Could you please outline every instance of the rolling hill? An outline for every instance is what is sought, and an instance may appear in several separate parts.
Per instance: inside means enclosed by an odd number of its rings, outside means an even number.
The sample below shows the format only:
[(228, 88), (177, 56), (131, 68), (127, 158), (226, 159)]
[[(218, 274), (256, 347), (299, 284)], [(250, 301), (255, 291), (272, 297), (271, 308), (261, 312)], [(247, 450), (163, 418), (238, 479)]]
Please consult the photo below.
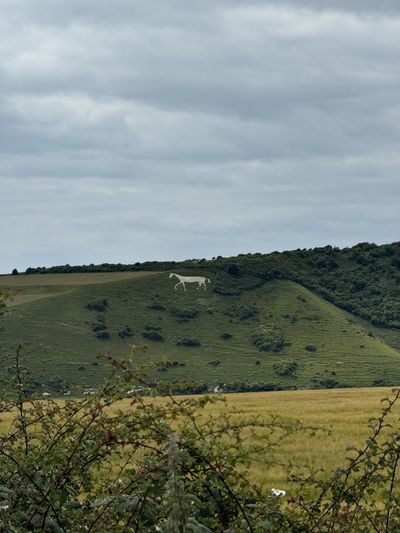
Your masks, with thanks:
[[(345, 386), (395, 385), (400, 383), (399, 330), (384, 330), (335, 306), (295, 281), (284, 279), (273, 279), (255, 283), (251, 276), (245, 277), (229, 276), (231, 290), (214, 292), (211, 287), (204, 291), (188, 285), (186, 292), (173, 290), (176, 281), (169, 279), (166, 272), (141, 272), (38, 274), (0, 277), (0, 289), (10, 288), (15, 293), (1, 321), (0, 344), (0, 361), (5, 379), (18, 343), (24, 345), (25, 361), (34, 387), (39, 391), (53, 388), (60, 391), (72, 387), (82, 388), (96, 385), (109, 371), (105, 362), (95, 356), (109, 353), (118, 358), (130, 353), (132, 345), (148, 345), (145, 350), (136, 350), (135, 357), (142, 362), (157, 362), (159, 366), (151, 371), (153, 379), (175, 381), (181, 384), (202, 383), (209, 388), (224, 383), (227, 390), (246, 389), (246, 382), (253, 388), (327, 388)], [(221, 285), (221, 278), (213, 271), (202, 270), (202, 274), (210, 277), (214, 289)]]

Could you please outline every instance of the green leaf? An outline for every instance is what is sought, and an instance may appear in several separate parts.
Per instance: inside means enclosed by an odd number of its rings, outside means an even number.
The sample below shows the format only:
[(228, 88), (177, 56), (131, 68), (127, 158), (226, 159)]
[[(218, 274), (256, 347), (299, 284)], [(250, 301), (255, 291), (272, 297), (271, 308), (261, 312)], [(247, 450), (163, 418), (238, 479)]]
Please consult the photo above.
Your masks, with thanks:
[(63, 506), (64, 508), (69, 509), (74, 509), (82, 507), (82, 503), (78, 501), (71, 501), (69, 502), (65, 502)]
[(91, 506), (92, 508), (96, 508), (104, 506), (109, 505), (115, 502), (116, 498), (113, 496), (111, 497), (105, 498), (94, 500), (96, 501), (91, 502)]
[(186, 530), (191, 533), (213, 533), (210, 529), (205, 526), (197, 521), (195, 518), (191, 517), (188, 521), (186, 525)]
[(51, 517), (49, 520), (46, 520), (46, 526), (47, 524), (49, 528), (52, 533), (65, 533), (65, 530), (60, 527)]

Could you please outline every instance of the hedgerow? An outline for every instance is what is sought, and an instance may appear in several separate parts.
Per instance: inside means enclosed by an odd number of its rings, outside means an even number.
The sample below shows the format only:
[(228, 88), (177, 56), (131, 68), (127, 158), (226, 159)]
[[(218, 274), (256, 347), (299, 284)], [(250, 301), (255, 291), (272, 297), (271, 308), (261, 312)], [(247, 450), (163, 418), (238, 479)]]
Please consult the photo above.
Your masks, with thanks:
[[(398, 467), (400, 456), (400, 435), (397, 424), (393, 423), (394, 408), (400, 397), (400, 390), (385, 403), (381, 416), (370, 422), (371, 433), (364, 447), (349, 450), (348, 463), (332, 472), (311, 472), (305, 475), (291, 474), (289, 479), (297, 485), (286, 497), (283, 491), (265, 492), (249, 481), (248, 469), (254, 460), (265, 469), (275, 467), (273, 449), (294, 432), (307, 430), (301, 423), (287, 422), (276, 417), (265, 420), (232, 416), (226, 408), (213, 415), (203, 408), (217, 400), (215, 396), (169, 397), (167, 381), (164, 388), (151, 389), (143, 371), (134, 367), (131, 361), (118, 361), (109, 356), (105, 358), (112, 369), (110, 377), (93, 395), (77, 400), (58, 401), (37, 399), (28, 392), (24, 382), (25, 373), (19, 348), (16, 355), (12, 378), (13, 394), (0, 400), (0, 414), (12, 413), (11, 421), (0, 436), (0, 530), (12, 533), (32, 531), (56, 532), (104, 532), (179, 533), (344, 532), (369, 531), (394, 533), (400, 530), (400, 492), (398, 488)], [(164, 401), (152, 402), (149, 393), (165, 395)], [(130, 409), (120, 409), (121, 400), (130, 397)]]

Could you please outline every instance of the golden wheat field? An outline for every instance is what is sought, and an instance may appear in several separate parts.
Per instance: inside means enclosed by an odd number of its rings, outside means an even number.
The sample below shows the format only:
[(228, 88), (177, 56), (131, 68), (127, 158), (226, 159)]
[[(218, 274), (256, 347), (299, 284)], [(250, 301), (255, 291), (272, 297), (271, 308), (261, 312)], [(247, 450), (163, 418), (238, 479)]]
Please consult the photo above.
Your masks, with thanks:
[[(373, 389), (358, 389), (318, 390), (227, 395), (227, 404), (230, 408), (248, 416), (257, 415), (265, 419), (274, 413), (289, 420), (302, 420), (305, 426), (316, 426), (326, 431), (318, 431), (311, 437), (309, 432), (297, 432), (281, 443), (275, 453), (276, 460), (274, 468), (263, 468), (262, 464), (254, 464), (251, 470), (252, 478), (266, 488), (274, 486), (287, 489), (286, 476), (286, 467), (290, 463), (300, 466), (323, 468), (329, 472), (344, 464), (349, 453), (345, 449), (350, 445), (361, 446), (369, 434), (368, 420), (379, 415), (383, 407), (381, 399), (393, 396), (391, 389), (385, 388)], [(218, 404), (210, 407), (210, 409), (218, 409)]]
[[(251, 478), (266, 489), (271, 487), (288, 488), (286, 477), (286, 466), (291, 462), (299, 466), (323, 468), (329, 472), (338, 466), (344, 464), (349, 452), (345, 449), (350, 445), (361, 446), (369, 434), (368, 420), (379, 415), (383, 407), (382, 399), (393, 396), (391, 388), (357, 388), (353, 389), (315, 390), (250, 393), (240, 393), (223, 395), (227, 403), (218, 402), (207, 406), (206, 410), (210, 413), (216, 414), (223, 409), (231, 412), (233, 417), (243, 418), (257, 415), (263, 420), (268, 419), (272, 413), (289, 420), (302, 420), (305, 425), (321, 428), (313, 437), (307, 431), (295, 433), (279, 445), (274, 454), (275, 459), (273, 468), (265, 466), (263, 457), (251, 467)], [(400, 412), (400, 405), (394, 411), (394, 417), (399, 427), (398, 416)], [(128, 399), (124, 407), (129, 408), (130, 403)]]
[[(287, 477), (287, 464), (292, 463), (300, 467), (324, 468), (328, 472), (333, 471), (337, 466), (344, 465), (349, 452), (345, 450), (349, 446), (361, 446), (369, 434), (368, 420), (379, 415), (384, 405), (381, 399), (393, 397), (392, 388), (359, 388), (353, 389), (287, 391), (252, 393), (244, 393), (221, 395), (227, 401), (210, 404), (205, 408), (208, 413), (215, 415), (222, 411), (229, 411), (234, 419), (258, 416), (265, 421), (273, 414), (278, 415), (288, 421), (301, 420), (305, 426), (321, 428), (312, 437), (308, 431), (297, 432), (284, 440), (274, 452), (274, 464), (271, 468), (265, 464), (265, 457), (259, 457), (250, 470), (251, 478), (266, 489), (274, 487), (288, 488)], [(399, 426), (398, 417), (400, 413), (400, 405), (393, 411), (392, 424)], [(122, 405), (122, 409), (130, 409), (130, 400), (126, 400)]]
[[(260, 462), (255, 462), (250, 470), (251, 478), (267, 490), (273, 487), (291, 489), (286, 480), (287, 464), (293, 463), (299, 466), (323, 468), (328, 472), (345, 463), (345, 459), (349, 452), (345, 449), (350, 445), (361, 446), (369, 434), (368, 420), (379, 415), (383, 407), (382, 398), (393, 397), (392, 388), (362, 388), (356, 389), (314, 390), (227, 394), (223, 396), (227, 401), (210, 404), (205, 408), (207, 413), (215, 415), (223, 410), (232, 413), (233, 418), (244, 418), (258, 415), (261, 420), (266, 420), (274, 413), (289, 421), (302, 420), (305, 425), (321, 428), (313, 437), (307, 432), (297, 432), (281, 443), (274, 453), (274, 467), (269, 467), (264, 464), (264, 457), (259, 457)], [(12, 413), (4, 413), (0, 419), (0, 431), (4, 431), (9, 425), (12, 419)], [(400, 407), (396, 407), (392, 421), (394, 427), (399, 426), (398, 418)], [(128, 399), (118, 404), (118, 408), (131, 409), (131, 400)], [(161, 402), (166, 400), (159, 398), (150, 401)]]

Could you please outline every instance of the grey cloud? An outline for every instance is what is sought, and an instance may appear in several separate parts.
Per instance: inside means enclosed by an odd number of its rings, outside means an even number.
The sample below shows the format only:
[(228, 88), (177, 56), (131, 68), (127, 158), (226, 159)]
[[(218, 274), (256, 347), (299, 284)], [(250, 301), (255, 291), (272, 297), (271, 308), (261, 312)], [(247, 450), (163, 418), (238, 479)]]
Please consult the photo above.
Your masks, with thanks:
[(214, 255), (331, 244), (351, 244), (360, 240), (395, 241), (400, 216), (394, 207), (400, 198), (399, 169), (400, 7), (397, 1), (373, 2), (368, 0), (327, 2), (316, 1), (169, 0), (165, 2), (105, 1), (70, 2), (5, 0), (2, 4), (0, 55), (0, 222), (11, 229), (0, 237), (0, 247), (12, 250), (0, 264), (0, 271), (14, 266), (64, 262), (121, 261)]

